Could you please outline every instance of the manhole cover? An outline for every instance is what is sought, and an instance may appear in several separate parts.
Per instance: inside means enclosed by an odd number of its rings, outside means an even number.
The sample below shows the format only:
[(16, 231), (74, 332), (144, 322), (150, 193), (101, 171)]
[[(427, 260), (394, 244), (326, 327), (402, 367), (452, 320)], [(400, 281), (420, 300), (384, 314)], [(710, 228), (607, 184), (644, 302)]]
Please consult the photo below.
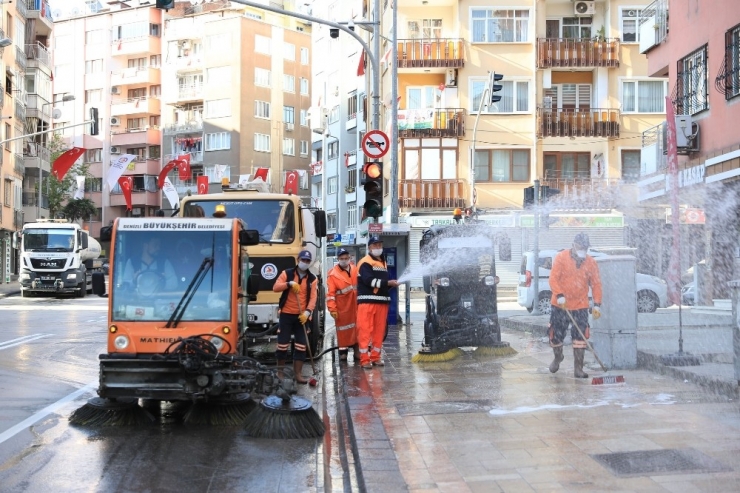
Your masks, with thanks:
[(595, 454), (591, 456), (603, 465), (615, 475), (622, 477), (671, 474), (683, 474), (703, 472), (715, 472), (731, 470), (716, 460), (694, 449), (668, 449), (613, 453), (607, 454)]
[(487, 412), (492, 406), (491, 400), (470, 400), (468, 401), (449, 401), (420, 403), (400, 404), (396, 406), (400, 415), (405, 416), (424, 415), (447, 414), (470, 413), (478, 413)]

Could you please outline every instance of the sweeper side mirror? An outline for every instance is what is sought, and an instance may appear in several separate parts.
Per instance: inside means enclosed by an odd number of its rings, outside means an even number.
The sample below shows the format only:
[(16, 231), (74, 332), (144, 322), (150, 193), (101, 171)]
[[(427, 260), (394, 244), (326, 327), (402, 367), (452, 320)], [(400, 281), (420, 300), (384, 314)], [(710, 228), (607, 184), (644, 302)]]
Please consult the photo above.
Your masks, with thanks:
[(425, 293), (427, 294), (431, 294), (431, 276), (423, 276), (423, 288)]
[(239, 232), (239, 242), (241, 246), (250, 246), (259, 244), (259, 230), (243, 230)]
[(259, 289), (259, 276), (255, 273), (251, 273), (247, 278), (246, 291), (249, 301), (257, 301), (257, 296)]
[(92, 275), (92, 293), (100, 297), (107, 297), (106, 290), (104, 273), (100, 272), (94, 272)]

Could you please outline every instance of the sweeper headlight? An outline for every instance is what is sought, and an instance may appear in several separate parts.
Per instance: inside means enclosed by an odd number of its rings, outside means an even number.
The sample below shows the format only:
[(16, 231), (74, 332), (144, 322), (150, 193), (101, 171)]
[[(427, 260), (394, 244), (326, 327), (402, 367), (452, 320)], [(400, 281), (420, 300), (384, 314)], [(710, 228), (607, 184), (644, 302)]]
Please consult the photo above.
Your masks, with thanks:
[(223, 339), (217, 336), (210, 337), (210, 341), (216, 349), (216, 350), (220, 352), (223, 347), (224, 343)]
[(449, 278), (445, 277), (443, 277), (438, 280), (440, 286), (444, 287), (448, 287), (450, 286), (450, 282)]
[(119, 350), (123, 350), (127, 348), (129, 344), (129, 339), (127, 336), (123, 335), (118, 335), (114, 340), (114, 344), (115, 348)]
[(484, 276), (483, 281), (486, 286), (493, 286), (497, 284), (498, 284), (499, 280), (498, 276), (492, 276), (488, 275), (490, 276)]

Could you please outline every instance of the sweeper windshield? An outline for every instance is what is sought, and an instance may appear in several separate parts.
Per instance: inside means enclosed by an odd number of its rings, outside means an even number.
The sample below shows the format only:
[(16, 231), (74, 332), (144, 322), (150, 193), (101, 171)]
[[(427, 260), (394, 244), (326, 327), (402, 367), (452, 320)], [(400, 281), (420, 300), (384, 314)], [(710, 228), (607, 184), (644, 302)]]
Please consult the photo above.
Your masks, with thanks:
[(112, 321), (227, 321), (231, 320), (232, 231), (119, 229), (116, 235), (111, 281)]

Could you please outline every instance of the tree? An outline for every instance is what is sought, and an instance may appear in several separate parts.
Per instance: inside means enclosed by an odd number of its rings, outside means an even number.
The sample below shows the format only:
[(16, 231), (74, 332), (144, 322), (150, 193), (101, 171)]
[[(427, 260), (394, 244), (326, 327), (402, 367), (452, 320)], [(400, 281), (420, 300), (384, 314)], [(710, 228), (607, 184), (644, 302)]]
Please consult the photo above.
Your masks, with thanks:
[(97, 214), (97, 208), (94, 202), (87, 198), (79, 199), (73, 199), (68, 200), (62, 211), (65, 217), (71, 221), (76, 221), (79, 219), (85, 219)]
[[(48, 198), (50, 217), (54, 218), (60, 213), (64, 213), (67, 218), (71, 220), (86, 218), (97, 213), (97, 209), (91, 201), (87, 200), (92, 206), (92, 213), (73, 218), (66, 214), (65, 210), (66, 208), (65, 203), (72, 200), (73, 193), (77, 186), (76, 176), (85, 176), (87, 179), (93, 177), (89, 172), (89, 165), (82, 163), (76, 163), (65, 175), (62, 180), (57, 179), (54, 175), (50, 174), (42, 186), (42, 190), (45, 190)], [(50, 159), (52, 164), (62, 154), (68, 150), (60, 134), (56, 132), (51, 135), (48, 146), (50, 151)], [(77, 204), (70, 210), (78, 210), (81, 206)]]

